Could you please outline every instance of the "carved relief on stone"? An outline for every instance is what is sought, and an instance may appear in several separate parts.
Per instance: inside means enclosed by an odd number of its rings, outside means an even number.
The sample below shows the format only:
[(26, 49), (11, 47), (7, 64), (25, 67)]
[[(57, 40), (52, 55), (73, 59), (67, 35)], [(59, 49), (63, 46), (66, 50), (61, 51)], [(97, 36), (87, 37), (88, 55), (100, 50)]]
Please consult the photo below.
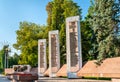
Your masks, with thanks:
[(50, 73), (50, 77), (56, 77), (56, 73), (57, 73), (60, 67), (60, 61), (59, 48), (59, 31), (57, 30), (52, 30), (54, 31), (50, 31), (49, 34), (49, 56), (50, 60), (49, 58)]
[(42, 74), (46, 71), (47, 67), (47, 63), (46, 52), (46, 39), (39, 39), (38, 42), (38, 72), (39, 76), (43, 76), (45, 74)]
[(77, 38), (78, 40), (77, 35), (77, 26), (75, 21), (71, 22), (69, 22), (69, 31), (70, 35), (69, 33), (70, 39), (70, 49), (71, 63), (71, 67), (75, 67), (78, 63), (78, 53), (77, 55), (78, 51), (77, 47), (78, 49), (77, 40), (78, 42)]
[(40, 44), (40, 67), (43, 68), (44, 68), (44, 62), (45, 64), (44, 59), (44, 52), (45, 54), (44, 49), (44, 45), (42, 41)]
[(52, 58), (51, 56), (52, 67), (57, 67), (57, 60), (56, 62), (57, 58), (57, 55), (56, 57), (57, 52), (56, 39), (56, 34), (51, 34), (51, 45), (52, 49), (51, 47), (51, 52)]

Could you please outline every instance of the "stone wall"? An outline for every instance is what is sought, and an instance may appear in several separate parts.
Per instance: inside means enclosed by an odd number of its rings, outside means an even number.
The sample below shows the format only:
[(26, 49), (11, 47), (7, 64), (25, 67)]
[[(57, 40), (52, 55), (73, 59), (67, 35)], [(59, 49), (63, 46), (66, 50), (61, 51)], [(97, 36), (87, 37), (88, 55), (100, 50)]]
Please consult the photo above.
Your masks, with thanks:
[[(14, 72), (13, 68), (6, 68), (4, 72), (6, 73), (4, 74), (12, 74)], [(36, 73), (37, 75), (38, 71), (38, 68), (31, 68), (30, 72), (32, 73)]]
[(105, 59), (101, 65), (99, 66), (95, 64), (96, 60), (90, 61), (87, 62), (83, 67), (77, 74), (78, 76), (93, 77), (103, 77), (116, 78), (120, 78), (120, 57), (116, 57), (114, 58), (109, 58)]
[(5, 72), (5, 76), (7, 74), (12, 74), (14, 70), (12, 69), (14, 68), (6, 68), (4, 72)]

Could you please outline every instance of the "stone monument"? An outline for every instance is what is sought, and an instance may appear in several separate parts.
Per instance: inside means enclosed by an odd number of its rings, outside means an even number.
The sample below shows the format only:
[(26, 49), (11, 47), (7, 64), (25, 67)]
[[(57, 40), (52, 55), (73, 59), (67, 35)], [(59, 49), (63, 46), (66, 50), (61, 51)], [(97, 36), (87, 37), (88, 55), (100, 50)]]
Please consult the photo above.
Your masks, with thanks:
[(60, 55), (59, 42), (59, 31), (57, 30), (53, 30), (55, 31), (49, 31), (49, 69), (50, 67), (49, 76), (52, 77), (56, 77), (56, 74), (60, 68)]
[(36, 73), (32, 73), (31, 70), (31, 66), (29, 65), (13, 65), (13, 73), (8, 76), (7, 78), (12, 80), (9, 82), (33, 82), (34, 80), (38, 80), (38, 74)]
[(81, 40), (80, 25), (80, 17), (78, 16), (74, 16), (72, 17), (68, 17), (66, 20), (66, 42), (67, 56), (67, 74), (68, 78), (77, 78), (77, 73), (80, 69), (81, 67), (82, 69), (82, 59), (81, 44)]
[(13, 65), (13, 73), (24, 73), (22, 72), (26, 73), (30, 73), (31, 67), (30, 65)]
[(46, 51), (46, 39), (39, 39), (38, 42), (38, 75), (40, 76), (44, 76), (44, 73), (47, 69), (47, 64)]

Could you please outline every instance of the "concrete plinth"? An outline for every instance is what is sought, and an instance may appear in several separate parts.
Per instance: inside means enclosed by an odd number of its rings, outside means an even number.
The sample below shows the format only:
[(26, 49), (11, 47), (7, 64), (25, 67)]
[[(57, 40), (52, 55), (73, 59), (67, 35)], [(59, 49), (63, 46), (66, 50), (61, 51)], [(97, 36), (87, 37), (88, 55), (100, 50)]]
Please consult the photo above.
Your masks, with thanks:
[(112, 82), (120, 82), (120, 78), (118, 79), (114, 79), (116, 78), (112, 79)]
[(101, 80), (95, 80), (83, 79), (73, 79), (61, 78), (42, 78), (34, 82), (111, 82), (113, 81)]

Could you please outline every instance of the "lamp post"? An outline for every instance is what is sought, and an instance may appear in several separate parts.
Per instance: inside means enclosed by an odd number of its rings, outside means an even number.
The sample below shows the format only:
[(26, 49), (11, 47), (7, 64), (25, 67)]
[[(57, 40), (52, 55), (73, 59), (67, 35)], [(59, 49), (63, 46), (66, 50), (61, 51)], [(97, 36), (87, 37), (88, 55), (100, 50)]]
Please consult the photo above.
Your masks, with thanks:
[(9, 45), (5, 45), (4, 47), (5, 59), (5, 63), (4, 68), (8, 68), (8, 52), (10, 52), (10, 51), (9, 47), (8, 49)]

